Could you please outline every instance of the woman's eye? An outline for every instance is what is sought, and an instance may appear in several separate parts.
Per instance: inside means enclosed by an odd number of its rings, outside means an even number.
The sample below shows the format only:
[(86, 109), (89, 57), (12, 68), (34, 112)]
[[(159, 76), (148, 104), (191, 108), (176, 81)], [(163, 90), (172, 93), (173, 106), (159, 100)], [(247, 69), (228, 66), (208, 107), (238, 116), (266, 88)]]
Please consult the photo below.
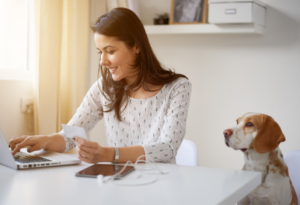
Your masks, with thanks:
[(107, 53), (112, 54), (115, 52), (113, 51), (107, 51)]
[(254, 125), (250, 122), (249, 122), (247, 123), (246, 124), (247, 127), (252, 127)]

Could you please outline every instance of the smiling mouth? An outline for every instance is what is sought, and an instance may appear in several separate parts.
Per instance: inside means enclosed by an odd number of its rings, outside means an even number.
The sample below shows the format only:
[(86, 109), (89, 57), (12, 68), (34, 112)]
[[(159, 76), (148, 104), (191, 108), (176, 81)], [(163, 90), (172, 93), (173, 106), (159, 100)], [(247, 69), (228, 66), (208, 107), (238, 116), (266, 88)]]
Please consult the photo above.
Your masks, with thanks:
[(246, 152), (247, 150), (247, 148), (240, 149), (242, 152)]
[(109, 68), (110, 73), (114, 73), (116, 71), (117, 67), (113, 68), (111, 68), (107, 67), (108, 70)]

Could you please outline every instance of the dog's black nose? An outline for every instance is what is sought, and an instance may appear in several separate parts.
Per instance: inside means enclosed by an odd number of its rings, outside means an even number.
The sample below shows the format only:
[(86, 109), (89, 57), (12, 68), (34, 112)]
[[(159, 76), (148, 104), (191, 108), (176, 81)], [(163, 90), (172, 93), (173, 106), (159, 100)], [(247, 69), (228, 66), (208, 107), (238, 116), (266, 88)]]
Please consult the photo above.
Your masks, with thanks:
[(231, 129), (227, 129), (223, 131), (224, 136), (226, 141), (227, 141), (232, 134), (233, 133)]

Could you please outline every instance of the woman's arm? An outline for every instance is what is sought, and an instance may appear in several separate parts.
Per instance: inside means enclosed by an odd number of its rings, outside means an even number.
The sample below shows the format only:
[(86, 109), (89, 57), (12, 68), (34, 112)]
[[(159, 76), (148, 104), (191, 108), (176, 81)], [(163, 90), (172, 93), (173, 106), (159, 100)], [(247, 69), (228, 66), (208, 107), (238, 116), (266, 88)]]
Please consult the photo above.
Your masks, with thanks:
[(55, 133), (56, 134), (49, 135), (47, 136), (48, 140), (48, 142), (44, 149), (48, 151), (52, 151), (62, 153), (64, 152), (66, 145), (64, 138), (59, 134)]
[[(87, 141), (83, 139), (76, 137), (75, 136), (76, 150), (77, 148), (78, 157), (79, 159), (88, 163), (107, 162), (113, 162), (115, 157), (115, 148), (113, 147), (103, 147), (101, 146), (96, 142)], [(128, 161), (135, 162), (140, 155), (145, 155), (144, 149), (142, 146), (138, 145), (137, 146), (123, 147), (119, 147), (119, 158), (117, 162), (120, 163), (125, 163)], [(139, 159), (144, 160), (145, 160), (145, 157)]]
[(65, 141), (61, 135), (57, 134), (54, 134), (50, 135), (37, 135), (29, 136), (25, 135), (21, 137), (11, 139), (9, 143), (9, 147), (10, 146), (12, 151), (12, 155), (13, 155), (20, 151), (20, 149), (26, 146), (31, 146), (26, 150), (29, 152), (38, 151), (36, 150), (44, 149), (49, 151), (53, 151), (62, 153), (65, 149), (66, 143), (65, 145)]

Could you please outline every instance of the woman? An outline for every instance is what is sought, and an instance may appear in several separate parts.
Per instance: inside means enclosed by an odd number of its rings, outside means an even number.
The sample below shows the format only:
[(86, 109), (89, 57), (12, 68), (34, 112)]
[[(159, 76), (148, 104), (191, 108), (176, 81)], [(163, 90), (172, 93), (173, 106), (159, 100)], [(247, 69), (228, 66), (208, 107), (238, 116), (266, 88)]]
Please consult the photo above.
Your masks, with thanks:
[(98, 143), (84, 140), (77, 137), (73, 140), (65, 136), (63, 131), (51, 135), (29, 136), (23, 136), (19, 138), (14, 138), (9, 142), (14, 154), (25, 146), (30, 146), (29, 152), (42, 149), (59, 152), (66, 152), (76, 146), (79, 159), (88, 163), (107, 162), (125, 162), (129, 160), (133, 162), (140, 156), (144, 155), (158, 162), (174, 163), (177, 151), (184, 137), (191, 90), (191, 84), (185, 76), (171, 71), (163, 69), (152, 50), (142, 23), (136, 15), (128, 9), (122, 8), (116, 8), (104, 15), (100, 16), (92, 27), (96, 47), (100, 54), (100, 63), (99, 70), (102, 76), (89, 90), (82, 103), (68, 125), (84, 127), (87, 133), (104, 117), (108, 147), (102, 147)]

